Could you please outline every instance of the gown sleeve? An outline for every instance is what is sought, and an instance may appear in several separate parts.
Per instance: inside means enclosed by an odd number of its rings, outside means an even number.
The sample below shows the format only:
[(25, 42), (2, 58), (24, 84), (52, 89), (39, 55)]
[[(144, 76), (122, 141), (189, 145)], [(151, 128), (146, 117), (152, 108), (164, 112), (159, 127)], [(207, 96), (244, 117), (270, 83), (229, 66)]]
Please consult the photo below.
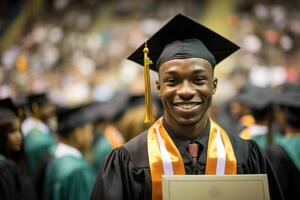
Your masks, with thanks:
[(272, 166), (265, 152), (261, 150), (259, 146), (253, 141), (249, 141), (250, 143), (250, 152), (248, 161), (245, 167), (248, 171), (249, 174), (267, 174), (270, 197), (271, 200), (282, 200), (283, 198), (282, 193), (280, 188)]
[(149, 178), (145, 181), (145, 170), (141, 168), (136, 167), (134, 163), (131, 159), (129, 154), (124, 147), (120, 147), (113, 150), (104, 162), (98, 175), (91, 196), (90, 200), (97, 200), (101, 199), (112, 200), (119, 200), (132, 199), (130, 200), (139, 199), (149, 199), (151, 196), (146, 189), (147, 182), (149, 185)]

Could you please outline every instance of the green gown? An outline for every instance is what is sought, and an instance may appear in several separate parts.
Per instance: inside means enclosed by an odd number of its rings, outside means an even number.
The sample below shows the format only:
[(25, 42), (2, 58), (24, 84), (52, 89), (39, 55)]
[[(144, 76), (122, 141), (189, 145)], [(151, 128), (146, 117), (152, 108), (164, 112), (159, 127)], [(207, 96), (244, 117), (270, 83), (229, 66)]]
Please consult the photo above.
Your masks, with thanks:
[(51, 148), (56, 145), (56, 141), (51, 133), (44, 133), (40, 130), (36, 128), (34, 128), (27, 134), (26, 135), (24, 139), (25, 147), (25, 152), (27, 159), (29, 169), (31, 173), (34, 173), (40, 161), (46, 153), (49, 153)]
[[(241, 136), (243, 132), (248, 130), (249, 133), (250, 131), (250, 139), (254, 140), (263, 150), (266, 150), (268, 145), (267, 129), (263, 130), (253, 130), (256, 132), (251, 133), (250, 129), (251, 127), (251, 125), (249, 129), (249, 127), (244, 128), (241, 132), (240, 134)], [(281, 139), (283, 137), (281, 133), (276, 133), (272, 135), (272, 142), (274, 143), (278, 143)], [(259, 126), (261, 125), (256, 125)]]
[(44, 199), (49, 200), (88, 200), (95, 178), (95, 172), (84, 159), (71, 155), (67, 155), (59, 158), (53, 158), (50, 162), (47, 168), (44, 190)]
[[(266, 150), (267, 148), (267, 135), (256, 135), (258, 136), (253, 136), (251, 139), (255, 141), (263, 150)], [(278, 143), (281, 138), (283, 137), (282, 134), (278, 133), (274, 134), (272, 137), (273, 143)]]
[(93, 148), (93, 153), (92, 151), (93, 157), (93, 166), (96, 171), (98, 171), (101, 167), (102, 163), (106, 157), (106, 156), (110, 154), (113, 149), (113, 148), (106, 137), (103, 135), (101, 136), (100, 136), (95, 145)]

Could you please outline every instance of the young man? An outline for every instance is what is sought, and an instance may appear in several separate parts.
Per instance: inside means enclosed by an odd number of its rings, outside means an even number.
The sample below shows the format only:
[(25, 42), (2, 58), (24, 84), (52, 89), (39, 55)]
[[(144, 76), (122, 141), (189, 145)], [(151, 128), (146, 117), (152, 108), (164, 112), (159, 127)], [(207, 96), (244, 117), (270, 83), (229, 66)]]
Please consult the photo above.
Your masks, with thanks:
[(295, 92), (296, 93), (289, 92), (285, 92), (279, 95), (278, 104), (283, 111), (285, 116), (284, 121), (285, 126), (284, 127), (285, 136), (275, 144), (269, 148), (267, 152), (276, 174), (283, 194), (285, 199), (300, 199), (300, 193), (299, 189), (298, 184), (300, 177), (300, 125), (300, 94)]
[(91, 166), (85, 160), (82, 153), (87, 151), (91, 147), (92, 141), (92, 125), (89, 118), (86, 115), (83, 107), (78, 107), (69, 110), (69, 109), (58, 114), (58, 134), (59, 142), (54, 152), (53, 157), (47, 166), (44, 190), (44, 199), (51, 200), (85, 200), (89, 197), (95, 178), (95, 173)]
[(32, 175), (34, 175), (39, 164), (45, 154), (49, 153), (50, 149), (56, 145), (56, 141), (54, 137), (52, 132), (47, 124), (50, 119), (54, 119), (54, 107), (47, 97), (45, 93), (39, 94), (32, 94), (28, 96), (28, 105), (30, 109), (30, 117), (26, 118), (21, 125), (21, 129), (24, 136), (25, 150), (26, 155), (28, 159), (28, 163), (29, 169)]
[[(161, 175), (166, 174), (215, 174), (219, 175), (226, 174), (247, 174), (268, 173), (270, 192), (272, 199), (281, 199), (281, 194), (270, 165), (265, 155), (253, 141), (247, 141), (225, 132), (221, 127), (207, 117), (207, 111), (211, 103), (213, 94), (216, 92), (217, 82), (213, 72), (215, 65), (238, 49), (239, 47), (219, 35), (188, 18), (179, 14), (170, 21), (151, 38), (147, 42), (149, 49), (149, 56), (153, 63), (150, 68), (159, 72), (159, 79), (157, 83), (158, 94), (162, 102), (164, 109), (164, 116), (155, 122), (148, 130), (134, 138), (122, 147), (115, 149), (106, 160), (99, 174), (90, 199), (133, 199), (162, 199)], [(142, 65), (144, 59), (143, 45), (128, 58)], [(147, 48), (144, 52), (147, 53)]]

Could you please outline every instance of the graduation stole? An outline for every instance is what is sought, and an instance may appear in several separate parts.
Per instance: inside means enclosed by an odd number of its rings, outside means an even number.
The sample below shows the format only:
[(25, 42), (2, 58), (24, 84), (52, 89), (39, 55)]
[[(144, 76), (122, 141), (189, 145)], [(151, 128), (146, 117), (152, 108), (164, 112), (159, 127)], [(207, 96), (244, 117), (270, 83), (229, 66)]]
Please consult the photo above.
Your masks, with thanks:
[[(148, 154), (151, 174), (152, 184), (152, 199), (157, 200), (162, 199), (162, 175), (185, 175), (184, 163), (180, 153), (165, 129), (162, 124), (162, 117), (152, 125), (148, 131), (147, 141), (148, 149)], [(218, 125), (214, 121), (210, 120), (210, 132), (209, 136), (207, 153), (206, 168), (205, 174), (209, 175), (213, 175), (236, 174), (237, 169), (236, 164), (236, 160), (233, 148), (226, 132)]]
[(114, 126), (108, 125), (104, 130), (104, 134), (107, 139), (109, 142), (113, 149), (121, 146), (124, 144), (124, 139), (120, 133)]
[(251, 135), (249, 130), (247, 126), (246, 128), (244, 128), (240, 134), (240, 136), (242, 139), (249, 140), (251, 139)]

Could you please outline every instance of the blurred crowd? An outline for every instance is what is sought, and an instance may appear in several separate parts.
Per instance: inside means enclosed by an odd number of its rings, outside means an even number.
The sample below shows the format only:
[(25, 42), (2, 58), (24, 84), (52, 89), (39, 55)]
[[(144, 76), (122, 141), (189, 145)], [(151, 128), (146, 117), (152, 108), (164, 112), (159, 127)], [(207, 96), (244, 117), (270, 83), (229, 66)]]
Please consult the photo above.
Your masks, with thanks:
[[(22, 148), (13, 149), (2, 147), (8, 141), (8, 137), (1, 137), (1, 154), (14, 161), (22, 168), (21, 173), (26, 177), (23, 182), (28, 188), (28, 179), (32, 179), (32, 192), (28, 194), (28, 199), (33, 199), (32, 195), (42, 200), (43, 192), (56, 193), (42, 185), (49, 175), (45, 171), (49, 161), (58, 151), (61, 141), (77, 146), (85, 161), (93, 166), (94, 179), (106, 155), (114, 148), (119, 146), (147, 128), (144, 124), (144, 90), (143, 69), (130, 61), (126, 61), (126, 57), (169, 19), (177, 13), (184, 13), (200, 22), (208, 1), (153, 1), (149, 0), (139, 1), (56, 0), (24, 1), (15, 0), (3, 5), (0, 23), (0, 41), (8, 38), (13, 41), (9, 44), (1, 42), (0, 57), (0, 98), (3, 102), (0, 108), (7, 111), (5, 105), (11, 105), (15, 118), (21, 118), (16, 126), (11, 122), (13, 128), (21, 130)], [(216, 69), (219, 75), (218, 90), (210, 110), (210, 116), (233, 134), (239, 134), (246, 139), (255, 139), (265, 150), (286, 134), (288, 125), (281, 117), (286, 114), (286, 107), (291, 106), (298, 112), (297, 96), (285, 97), (285, 92), (300, 94), (299, 84), (300, 62), (300, 2), (296, 0), (286, 1), (229, 1), (234, 4), (234, 11), (227, 19), (231, 37), (241, 48), (226, 65)], [(37, 1), (41, 6), (34, 16), (28, 15), (26, 20), (20, 28), (18, 36), (12, 39), (6, 32), (18, 18), (22, 8), (33, 7)], [(94, 133), (86, 138), (78, 138), (74, 136), (79, 123), (81, 128), (88, 124), (94, 124), (89, 132), (87, 127), (80, 131)], [(161, 103), (154, 94), (154, 100), (156, 119), (163, 114)], [(2, 130), (2, 121), (8, 116), (0, 114), (0, 130)], [(93, 181), (89, 174), (85, 180), (91, 185)], [(154, 72), (150, 77), (153, 84), (157, 76)], [(22, 155), (14, 155), (13, 151), (22, 151)], [(8, 96), (12, 99), (13, 106), (7, 101)], [(288, 103), (277, 100), (285, 98)], [(74, 125), (75, 120), (81, 121)]]

